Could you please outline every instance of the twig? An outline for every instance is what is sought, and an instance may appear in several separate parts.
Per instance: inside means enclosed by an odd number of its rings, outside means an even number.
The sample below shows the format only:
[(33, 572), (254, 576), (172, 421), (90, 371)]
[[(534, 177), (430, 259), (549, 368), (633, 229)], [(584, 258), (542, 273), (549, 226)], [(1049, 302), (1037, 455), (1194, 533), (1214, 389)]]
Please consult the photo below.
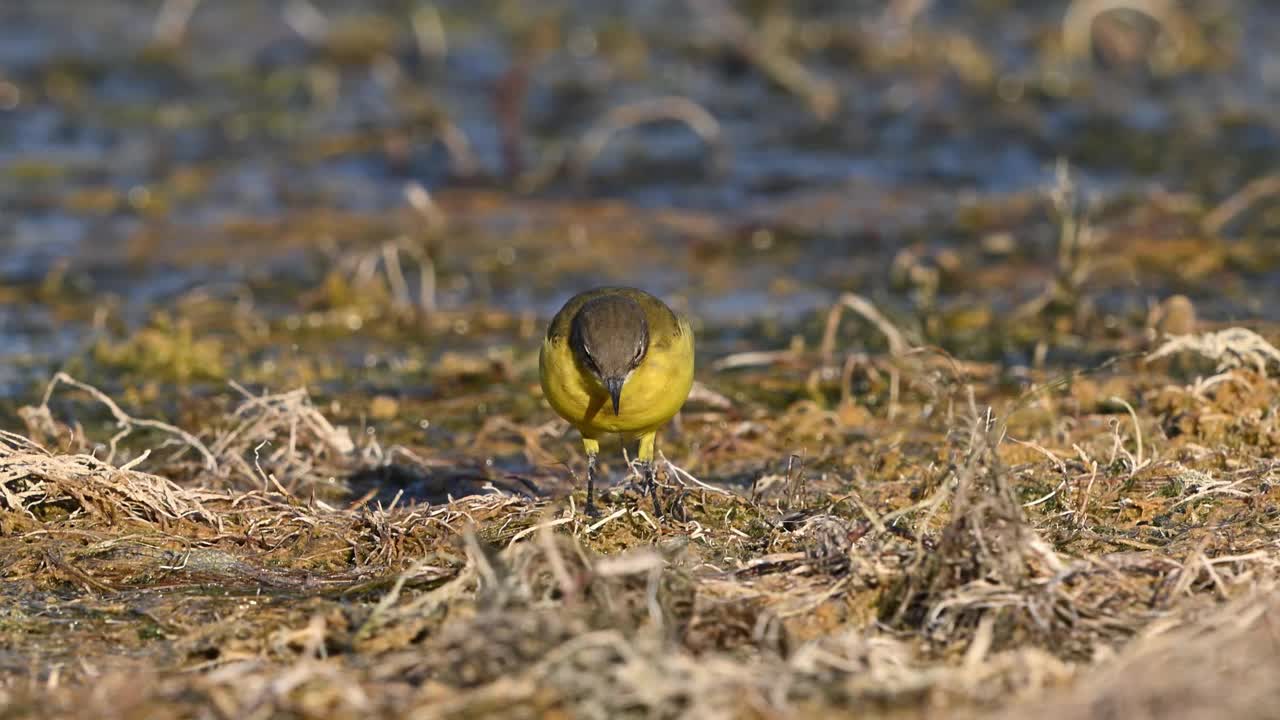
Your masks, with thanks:
[(201, 0), (165, 0), (156, 17), (153, 27), (153, 41), (158, 44), (170, 47), (175, 47), (181, 43), (185, 35), (191, 19)]
[(443, 63), (448, 53), (448, 44), (446, 31), (439, 11), (434, 4), (424, 4), (412, 13), (411, 22), (415, 41), (419, 51), (423, 57), (428, 58), (437, 63)]
[(1234, 219), (1264, 198), (1280, 195), (1280, 175), (1271, 175), (1253, 180), (1240, 190), (1231, 196), (1205, 215), (1202, 221), (1202, 228), (1207, 235), (1218, 236)]
[(328, 19), (316, 6), (307, 0), (289, 0), (283, 11), (283, 16), (286, 24), (300, 36), (311, 43), (319, 43), (323, 41), (329, 32), (330, 26)]
[[(561, 588), (563, 598), (570, 602), (576, 595), (575, 591), (577, 586), (566, 565), (557, 543), (555, 534), (551, 530), (553, 524), (545, 523), (540, 525), (536, 540)], [(566, 520), (572, 520), (574, 516), (570, 515)]]
[(711, 389), (702, 383), (695, 381), (688, 396), (688, 401), (702, 403), (717, 409), (728, 409), (733, 407), (733, 402), (727, 397)]
[(1121, 405), (1126, 409), (1130, 416), (1133, 424), (1136, 438), (1136, 462), (1135, 471), (1145, 465), (1143, 455), (1143, 438), (1141, 429), (1136, 412), (1130, 404), (1122, 398), (1115, 396), (1111, 396), (1110, 401)]
[(1239, 497), (1248, 497), (1249, 493), (1234, 489), (1245, 481), (1239, 480), (1231, 482), (1214, 480), (1209, 480), (1210, 486), (1191, 495), (1169, 506), (1167, 512), (1171, 512), (1185, 505), (1214, 494), (1224, 494)]
[(1050, 451), (1039, 444), (1029, 441), (1023, 441), (1009, 436), (1008, 439), (1015, 443), (1035, 450), (1052, 461), (1059, 472), (1065, 472), (1067, 468), (1065, 462)]
[(389, 591), (380, 599), (371, 612), (369, 616), (356, 632), (357, 637), (364, 635), (368, 629), (374, 626), (375, 622), (397, 602), (407, 582), (411, 579), (417, 577), (427, 570), (441, 571), (428, 563), (424, 557), (413, 564), (409, 569), (399, 574)]
[(732, 496), (732, 493), (725, 490), (708, 484), (701, 481), (685, 470), (677, 466), (667, 458), (660, 450), (659, 455), (667, 466), (672, 475), (679, 481), (686, 479), (691, 482), (704, 489), (726, 496)]
[[(404, 274), (401, 255), (408, 257), (417, 265), (419, 276), (419, 295), (416, 307), (422, 312), (428, 314), (436, 310), (436, 275), (435, 266), (428, 254), (408, 237), (402, 236), (386, 242), (376, 250), (343, 259), (342, 267), (349, 268), (350, 282), (355, 287), (365, 286), (373, 282), (381, 268), (387, 292), (391, 295), (393, 304), (401, 308), (414, 307), (414, 303)], [(415, 200), (411, 189), (408, 193), (411, 204)]]
[(136, 418), (126, 413), (108, 396), (99, 389), (75, 379), (64, 372), (58, 372), (47, 387), (40, 407), (44, 410), (48, 411), (48, 404), (55, 389), (60, 384), (69, 385), (83, 391), (108, 408), (119, 426), (126, 434), (135, 427), (149, 428), (176, 436), (200, 453), (204, 457), (206, 469), (216, 473), (218, 466), (216, 457), (197, 437), (175, 426), (155, 420)]
[(713, 362), (711, 366), (714, 371), (750, 367), (768, 366), (797, 358), (796, 353), (791, 350), (782, 350), (778, 351), (749, 351), (731, 354)]
[(757, 67), (771, 80), (784, 90), (803, 99), (814, 116), (824, 122), (831, 119), (840, 106), (840, 92), (833, 83), (812, 73), (802, 64), (786, 54), (785, 49), (764, 41), (738, 12), (723, 0), (688, 0), (689, 4), (724, 41), (749, 62)]
[(878, 311), (872, 303), (861, 296), (851, 293), (844, 293), (829, 311), (820, 350), (825, 364), (830, 365), (834, 360), (836, 337), (843, 311), (847, 308), (857, 313), (877, 328), (885, 337), (889, 345), (890, 353), (897, 357), (912, 349), (911, 345), (894, 325)]
[(637, 101), (612, 108), (585, 135), (574, 149), (569, 159), (569, 171), (572, 176), (579, 180), (586, 179), (591, 164), (615, 134), (623, 130), (639, 125), (668, 120), (676, 120), (684, 123), (707, 145), (711, 164), (717, 168), (721, 165), (726, 151), (719, 122), (702, 106), (685, 97), (669, 96)]
[(1164, 343), (1144, 358), (1147, 363), (1175, 353), (1187, 351), (1195, 352), (1216, 363), (1218, 372), (1240, 367), (1251, 367), (1261, 375), (1266, 375), (1269, 365), (1280, 365), (1280, 350), (1256, 333), (1243, 327), (1232, 327), (1220, 331), (1193, 335), (1178, 335), (1168, 337)]
[(404, 191), (405, 198), (408, 203), (418, 214), (423, 220), (427, 228), (431, 230), (438, 230), (447, 225), (447, 217), (435, 202), (430, 193), (422, 184), (415, 181), (406, 184)]
[(459, 177), (468, 178), (478, 176), (481, 171), (481, 165), (466, 134), (456, 123), (442, 118), (436, 121), (436, 129), (438, 139), (444, 147), (450, 159), (452, 169)]
[(1081, 289), (1094, 270), (1092, 257), (1102, 238), (1089, 221), (1086, 206), (1071, 175), (1069, 163), (1061, 158), (1057, 165), (1054, 186), (1047, 192), (1059, 224), (1054, 274), (1040, 294), (1016, 308), (1012, 315), (1019, 319), (1037, 315), (1054, 303), (1061, 302), (1076, 306)]
[(509, 543), (513, 543), (526, 536), (543, 529), (557, 526), (569, 523), (574, 521), (574, 515), (569, 516), (534, 525), (518, 532), (511, 537)]
[(626, 508), (622, 508), (592, 524), (586, 528), (586, 533), (591, 534), (606, 524), (628, 512)]

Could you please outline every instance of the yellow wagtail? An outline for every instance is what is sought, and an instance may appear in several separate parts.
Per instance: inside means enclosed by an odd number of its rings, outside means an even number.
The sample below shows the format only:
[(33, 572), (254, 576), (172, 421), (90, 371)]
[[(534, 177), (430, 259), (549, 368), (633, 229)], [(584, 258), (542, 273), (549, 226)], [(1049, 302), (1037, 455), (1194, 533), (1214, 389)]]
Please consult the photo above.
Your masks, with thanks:
[(647, 488), (657, 503), (654, 457), (656, 434), (682, 407), (693, 385), (694, 347), (690, 323), (654, 296), (633, 288), (609, 287), (585, 291), (571, 298), (552, 319), (540, 352), (540, 378), (545, 397), (553, 409), (581, 433), (587, 457), (587, 512), (594, 515), (594, 485), (600, 436), (611, 433), (621, 434), (626, 442), (639, 438), (638, 458)]

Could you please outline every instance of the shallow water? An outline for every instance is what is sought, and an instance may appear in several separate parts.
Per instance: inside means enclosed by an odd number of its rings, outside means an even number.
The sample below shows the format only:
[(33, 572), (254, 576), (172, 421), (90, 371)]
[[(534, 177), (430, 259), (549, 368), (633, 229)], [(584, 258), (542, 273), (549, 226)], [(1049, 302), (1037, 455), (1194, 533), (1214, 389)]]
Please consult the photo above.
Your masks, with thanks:
[[(271, 286), (314, 287), (327, 270), (324, 248), (390, 240), (395, 227), (367, 230), (313, 217), (322, 211), (378, 221), (405, 210), (404, 185), (418, 181), (445, 205), (458, 196), (469, 235), (445, 238), (436, 251), (442, 307), (489, 306), (547, 316), (574, 288), (604, 282), (625, 282), (673, 296), (711, 328), (742, 328), (762, 320), (795, 326), (844, 291), (857, 291), (902, 314), (914, 311), (907, 292), (889, 283), (891, 261), (906, 247), (929, 259), (955, 250), (963, 270), (937, 290), (939, 305), (988, 304), (999, 314), (1034, 295), (1051, 272), (1054, 230), (1043, 210), (1021, 210), (969, 224), (961, 216), (1037, 196), (1052, 182), (1056, 160), (1069, 159), (1081, 189), (1105, 198), (1185, 192), (1209, 208), (1280, 161), (1274, 106), (1280, 95), (1280, 12), (1264, 3), (1222, 2), (1197, 4), (1204, 63), (1163, 77), (1147, 68), (1141, 47), (1160, 39), (1140, 17), (1107, 22), (1112, 51), (1089, 68), (1070, 65), (1057, 51), (1063, 2), (937, 4), (904, 29), (875, 3), (778, 5), (739, 4), (754, 32), (790, 27), (788, 53), (840, 95), (826, 123), (725, 45), (716, 3), (568, 3), (559, 15), (512, 2), (365, 3), (357, 14), (337, 3), (201, 2), (175, 48), (155, 49), (157, 3), (48, 1), (5, 3), (0, 23), (0, 284), (28, 290), (65, 271), (60, 297), (97, 305), (108, 295), (129, 327), (195, 288), (248, 286), (261, 297)], [(510, 69), (527, 67), (520, 167), (531, 171), (584, 135), (612, 106), (658, 96), (689, 97), (718, 121), (724, 161), (711, 168), (703, 141), (679, 123), (648, 124), (613, 136), (583, 179), (554, 176), (529, 193), (514, 192), (496, 109)], [(1152, 298), (1185, 291), (1212, 320), (1280, 319), (1274, 252), (1263, 261), (1236, 259), (1193, 277), (1149, 270), (1140, 259), (1098, 280), (1095, 300), (1104, 312), (1134, 315)], [(26, 365), (57, 364), (87, 332), (86, 317), (60, 317), (24, 291), (0, 313), (0, 353)], [(474, 174), (452, 161), (434, 129), (437, 116), (451, 119), (474, 155)], [(572, 243), (576, 213), (594, 219), (603, 205), (621, 209), (617, 223), (584, 235), (590, 254)], [(1267, 243), (1278, 223), (1263, 212), (1230, 230), (1245, 242)], [(428, 31), (437, 17), (446, 44), (440, 58), (423, 51), (411, 32), (413, 13)], [(1012, 233), (1014, 251), (996, 257), (977, 250), (985, 236)], [(1187, 232), (1157, 220), (1132, 232), (1181, 240)], [(11, 394), (28, 376), (5, 361), (0, 391)], [(1102, 254), (1128, 259), (1130, 237), (1116, 235)], [(288, 313), (292, 300), (263, 298), (259, 309)], [(521, 60), (519, 48), (543, 48), (538, 61)], [(481, 204), (464, 199), (479, 189), (497, 191)], [(250, 243), (243, 226), (270, 224)], [(683, 212), (678, 223), (653, 218)]]

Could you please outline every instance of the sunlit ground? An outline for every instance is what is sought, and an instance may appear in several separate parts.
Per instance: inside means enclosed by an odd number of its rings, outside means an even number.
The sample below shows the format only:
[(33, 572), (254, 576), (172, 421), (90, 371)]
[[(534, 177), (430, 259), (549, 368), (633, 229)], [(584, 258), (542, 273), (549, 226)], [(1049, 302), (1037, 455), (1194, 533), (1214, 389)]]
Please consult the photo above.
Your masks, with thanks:
[[(544, 8), (516, 2), (155, 2), (45, 0), (0, 6), (0, 684), (0, 717), (242, 718), (501, 717), (1269, 717), (1280, 703), (1275, 604), (1280, 308), (1279, 128), (1280, 14), (1262, 3), (1132, 3), (1152, 16), (1091, 2), (864, 3), (584, 2)], [(661, 514), (637, 491), (621, 445), (605, 443), (602, 516), (585, 516), (582, 444), (541, 398), (536, 359), (546, 321), (576, 291), (602, 283), (645, 287), (694, 320), (698, 385), (661, 440)]]

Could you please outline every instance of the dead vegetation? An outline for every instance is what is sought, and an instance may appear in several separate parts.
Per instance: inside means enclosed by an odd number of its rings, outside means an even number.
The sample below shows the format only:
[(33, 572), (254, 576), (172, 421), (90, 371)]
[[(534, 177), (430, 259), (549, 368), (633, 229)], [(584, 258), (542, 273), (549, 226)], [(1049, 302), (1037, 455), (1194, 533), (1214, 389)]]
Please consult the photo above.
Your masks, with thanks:
[[(928, 342), (935, 305), (893, 313), (862, 294), (844, 293), (823, 310), (783, 349), (734, 352), (709, 363), (677, 429), (663, 440), (665, 519), (623, 482), (603, 492), (604, 516), (581, 515), (573, 442), (539, 404), (528, 318), (444, 310), (436, 304), (432, 257), (397, 239), (336, 254), (317, 291), (275, 323), (290, 332), (353, 312), (371, 335), (409, 326), (437, 331), (473, 321), (511, 342), (502, 348), (450, 349), (429, 360), (407, 353), (386, 377), (297, 373), (329, 388), (278, 391), (238, 382), (182, 390), (174, 404), (158, 385), (94, 385), (61, 371), (19, 416), (25, 431), (0, 435), (0, 562), (6, 602), (0, 632), (10, 663), (0, 668), (0, 703), (12, 717), (406, 717), (861, 717), (1000, 716), (1013, 712), (1194, 717), (1233, 674), (1259, 678), (1230, 705), (1240, 716), (1264, 715), (1272, 696), (1264, 628), (1277, 567), (1277, 354), (1266, 328), (1212, 327), (1184, 296), (1171, 296), (1103, 342), (1107, 360), (1066, 374), (1041, 358), (1012, 379), (1003, 363), (958, 359)], [(1096, 314), (1078, 312), (1094, 288), (1097, 250), (1070, 202), (1059, 196), (1053, 271), (1028, 287), (1034, 314), (1070, 318), (1040, 345), (1096, 330)], [(242, 323), (212, 292), (186, 307)], [(293, 372), (318, 362), (306, 351), (266, 357)], [(263, 347), (280, 343), (263, 321), (237, 340)], [(418, 195), (414, 223), (427, 225), (432, 199)], [(1165, 654), (1173, 658), (1168, 677), (1146, 667)], [(120, 368), (99, 356), (94, 382)], [(256, 360), (238, 368), (275, 378)], [(415, 378), (436, 386), (415, 396)]]
[[(0, 688), (8, 716), (187, 717), (212, 709), (227, 717), (534, 717), (559, 712), (581, 717), (928, 716), (943, 708), (978, 718), (1026, 707), (1062, 714), (1196, 717), (1215, 690), (1208, 679), (1247, 672), (1251, 693), (1232, 696), (1234, 716), (1262, 717), (1274, 698), (1268, 635), (1256, 630), (1275, 611), (1267, 594), (1278, 566), (1275, 462), (1262, 452), (1215, 450), (1213, 415), (1228, 412), (1234, 433), (1274, 433), (1276, 386), (1265, 363), (1235, 362), (1199, 383), (1131, 384), (1120, 416), (1089, 403), (1090, 380), (1046, 387), (1011, 404), (988, 392), (979, 367), (952, 365), (948, 382), (923, 363), (905, 363), (897, 427), (912, 427), (916, 440), (894, 439), (889, 419), (857, 418), (878, 427), (875, 438), (832, 445), (816, 438), (847, 432), (852, 417), (824, 409), (723, 423), (752, 409), (726, 399), (689, 418), (709, 454), (686, 470), (670, 462), (666, 481), (682, 512), (660, 521), (630, 489), (608, 492), (606, 517), (593, 521), (574, 511), (576, 498), (531, 499), (495, 488), (435, 503), (317, 494), (316, 489), (393, 461), (440, 468), (418, 449), (356, 442), (298, 391), (269, 395), (231, 387), (236, 404), (197, 433), (131, 416), (101, 391), (67, 376), (56, 380), (106, 406), (123, 433), (155, 432), (154, 448), (127, 457), (123, 435), (100, 447), (79, 426), (55, 420), (49, 400), (23, 413), (36, 440), (9, 432), (0, 442), (0, 521), (9, 608), (0, 624), (6, 647), (31, 664), (5, 670)], [(692, 475), (715, 466), (716, 445), (761, 462), (750, 493), (725, 491)], [(1241, 346), (1222, 334), (1172, 341), (1202, 352), (1230, 344), (1233, 358), (1247, 358), (1266, 342), (1240, 332)], [(1031, 432), (1021, 417), (1046, 406), (1079, 408), (1059, 427)], [(796, 441), (819, 449), (772, 471), (770, 459)], [(812, 357), (785, 371), (804, 383)], [(1262, 412), (1241, 412), (1241, 386)], [(920, 415), (922, 401), (950, 408), (944, 414)], [(864, 301), (848, 305), (870, 318), (881, 317)], [(770, 436), (749, 429), (767, 421)]]
[[(16, 155), (0, 196), (33, 221), (0, 228), (36, 260), (0, 281), (0, 322), (32, 310), (79, 342), (0, 378), (8, 431), (0, 432), (0, 718), (592, 718), (1273, 717), (1280, 697), (1274, 628), (1279, 550), (1280, 350), (1264, 304), (1275, 301), (1274, 135), (1254, 72), (1219, 72), (1270, 39), (1261, 11), (1158, 0), (1076, 0), (1058, 9), (993, 2), (961, 12), (927, 0), (800, 4), (692, 0), (616, 22), (580, 2), (550, 12), (521, 3), (392, 3), (351, 14), (330, 3), (163, 2), (142, 49), (92, 36), (121, 57), (34, 52), (27, 68), (0, 78), (0, 107), (68, 153)], [(536, 347), (544, 301), (584, 283), (660, 284), (699, 321), (699, 383), (662, 445), (663, 519), (612, 464), (599, 519), (582, 515), (579, 446), (537, 396)], [(110, 2), (77, 6), (78, 34), (138, 9)], [(47, 15), (41, 34), (69, 24), (53, 0), (18, 15)], [(43, 273), (44, 246), (92, 236)], [(1065, 159), (1047, 196), (1033, 183), (1060, 153)]]

